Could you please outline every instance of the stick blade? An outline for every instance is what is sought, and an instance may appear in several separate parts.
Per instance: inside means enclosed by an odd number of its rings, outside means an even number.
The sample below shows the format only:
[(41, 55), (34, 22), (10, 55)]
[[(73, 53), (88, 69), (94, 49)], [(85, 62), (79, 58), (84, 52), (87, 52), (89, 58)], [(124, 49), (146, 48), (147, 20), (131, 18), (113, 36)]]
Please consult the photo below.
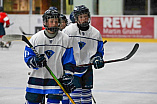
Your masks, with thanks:
[(135, 54), (139, 47), (139, 45), (140, 44), (136, 43), (132, 50), (125, 58), (126, 60), (129, 59)]
[(16, 34), (12, 34), (8, 35), (4, 35), (2, 38), (2, 41), (9, 41), (22, 40), (22, 35)]

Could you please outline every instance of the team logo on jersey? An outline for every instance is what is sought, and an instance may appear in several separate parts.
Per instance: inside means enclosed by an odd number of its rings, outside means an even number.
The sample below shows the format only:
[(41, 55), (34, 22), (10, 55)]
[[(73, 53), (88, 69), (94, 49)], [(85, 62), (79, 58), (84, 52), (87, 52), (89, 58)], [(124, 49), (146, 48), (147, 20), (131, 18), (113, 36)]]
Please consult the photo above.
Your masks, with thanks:
[(86, 43), (81, 41), (79, 42), (78, 42), (80, 50), (84, 47)]
[(47, 50), (46, 52), (45, 50), (45, 53), (48, 58), (49, 59), (55, 52), (51, 50)]

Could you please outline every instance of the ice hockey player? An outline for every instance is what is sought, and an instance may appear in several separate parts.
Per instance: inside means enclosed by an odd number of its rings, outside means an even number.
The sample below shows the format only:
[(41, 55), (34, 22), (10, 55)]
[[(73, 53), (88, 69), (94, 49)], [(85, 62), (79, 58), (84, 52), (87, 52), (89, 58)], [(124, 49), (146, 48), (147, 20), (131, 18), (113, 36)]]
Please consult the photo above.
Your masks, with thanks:
[[(6, 35), (5, 28), (8, 28), (10, 25), (10, 21), (8, 16), (7, 13), (5, 13), (2, 6), (0, 6), (0, 38), (2, 38), (2, 36)], [(1, 40), (0, 45), (1, 47), (5, 47), (8, 48), (10, 46), (11, 42), (2, 42)]]
[(26, 104), (37, 104), (41, 103), (45, 96), (45, 94), (48, 94), (47, 104), (59, 104), (62, 99), (62, 95), (63, 91), (62, 90), (57, 84), (50, 74), (44, 66), (48, 65), (57, 78), (62, 84), (65, 89), (68, 93), (74, 91), (75, 87), (72, 82), (73, 78), (72, 74), (66, 73), (65, 74), (64, 70), (70, 70), (70, 71), (74, 70), (73, 67), (76, 63), (74, 59), (73, 53), (73, 49), (70, 45), (69, 43), (69, 39), (68, 35), (65, 34), (60, 31), (57, 30), (59, 30), (60, 18), (59, 19), (60, 15), (57, 10), (46, 10), (42, 17), (43, 19), (43, 24), (45, 28), (45, 30), (41, 30), (31, 37), (30, 42), (33, 46), (35, 50), (40, 54), (36, 55), (32, 49), (28, 46), (25, 47), (24, 55), (24, 59), (28, 67), (32, 68), (32, 71), (29, 77), (28, 84), (27, 82), (26, 94), (25, 98), (27, 99)]
[[(68, 26), (64, 29), (63, 30), (64, 33), (68, 34), (71, 39), (70, 39), (74, 49), (74, 56), (76, 61), (76, 65), (80, 65), (85, 64), (92, 63), (94, 64), (94, 68), (97, 69), (104, 67), (104, 63), (103, 59), (104, 51), (102, 38), (100, 33), (97, 29), (90, 25), (90, 14), (89, 10), (86, 6), (82, 5), (78, 6), (77, 5), (74, 9), (74, 13), (75, 21), (78, 23), (74, 23)], [(92, 94), (91, 90), (93, 87), (93, 73), (92, 66), (84, 67), (86, 66), (82, 67), (79, 67), (75, 68), (74, 77), (74, 84), (76, 87), (76, 88), (70, 95), (76, 104), (92, 104)], [(67, 104), (68, 101), (64, 100), (63, 99), (63, 104)]]
[(68, 24), (68, 21), (65, 15), (63, 14), (60, 15), (61, 21), (60, 28), (61, 32)]

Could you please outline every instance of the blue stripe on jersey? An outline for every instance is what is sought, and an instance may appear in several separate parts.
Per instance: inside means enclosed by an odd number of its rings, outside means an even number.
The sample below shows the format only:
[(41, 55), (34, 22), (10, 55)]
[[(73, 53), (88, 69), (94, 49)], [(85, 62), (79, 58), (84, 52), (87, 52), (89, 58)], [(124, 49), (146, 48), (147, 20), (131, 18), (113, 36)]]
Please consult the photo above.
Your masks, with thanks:
[(61, 89), (42, 89), (28, 88), (27, 86), (26, 91), (28, 92), (42, 94), (62, 94), (63, 92), (63, 90)]
[(101, 57), (103, 57), (104, 53), (103, 42), (104, 41), (98, 41), (97, 52), (97, 53), (101, 53)]
[(83, 73), (78, 73), (80, 74), (76, 73), (78, 74), (73, 74), (76, 76), (81, 77), (85, 74)]
[(48, 104), (59, 104), (60, 102), (60, 100), (58, 99), (52, 99), (48, 98), (47, 103)]
[(69, 63), (76, 65), (76, 64), (73, 53), (73, 48), (67, 48), (62, 58), (62, 62), (64, 66), (66, 64)]
[[(40, 87), (49, 86), (58, 86), (58, 84), (53, 80), (55, 79), (46, 79), (38, 78), (30, 77), (28, 83), (29, 85), (33, 85), (36, 87), (32, 88), (27, 87), (26, 90), (28, 92), (34, 93), (47, 94), (58, 94), (64, 92), (60, 89), (40, 89), (37, 87), (42, 86)], [(59, 80), (60, 82), (60, 79)]]
[[(54, 87), (54, 89), (46, 89), (42, 89), (45, 87), (46, 88), (46, 86), (49, 87), (47, 86), (58, 86), (58, 85), (55, 81), (54, 79), (46, 79), (31, 77), (29, 77), (28, 85), (31, 85), (29, 86), (33, 85), (33, 88), (32, 88), (28, 86), (26, 89), (27, 92), (35, 93), (44, 94), (57, 94), (62, 93), (64, 92), (60, 89), (57, 89)], [(61, 79), (57, 79), (60, 81), (61, 81)], [(40, 87), (42, 88), (39, 88)]]

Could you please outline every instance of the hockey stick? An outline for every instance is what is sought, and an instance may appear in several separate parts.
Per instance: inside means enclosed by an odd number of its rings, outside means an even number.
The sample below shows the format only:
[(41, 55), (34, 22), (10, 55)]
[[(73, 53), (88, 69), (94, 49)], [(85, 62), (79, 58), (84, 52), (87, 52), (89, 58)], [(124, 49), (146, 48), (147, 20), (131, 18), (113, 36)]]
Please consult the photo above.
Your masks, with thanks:
[(92, 93), (92, 97), (94, 104), (96, 104), (96, 101)]
[(8, 27), (13, 25), (15, 23), (13, 22), (11, 23), (9, 24), (11, 25), (5, 26), (6, 25), (5, 23), (4, 28), (8, 28)]
[[(106, 63), (110, 63), (115, 62), (124, 61), (129, 59), (135, 54), (139, 47), (139, 45), (140, 44), (136, 43), (133, 48), (131, 52), (126, 56), (122, 58), (113, 60), (105, 61), (103, 62)], [(93, 63), (88, 64), (78, 65), (79, 66), (86, 66), (93, 65)]]
[(22, 33), (22, 34), (27, 35), (35, 35), (33, 34), (28, 34), (24, 32), (21, 26), (19, 28)]
[[(24, 35), (19, 35), (15, 34), (13, 35), (6, 35), (2, 37), (2, 40), (5, 41), (10, 41), (21, 40), (28, 44), (30, 47), (38, 57), (39, 55), (32, 45)], [(56, 82), (67, 96), (72, 103), (72, 104), (76, 104), (75, 103), (73, 100), (63, 87), (57, 78), (48, 66), (47, 64), (45, 67), (49, 72), (50, 74)]]
[(13, 25), (14, 23), (13, 21), (12, 24), (11, 22), (9, 26)]
[(104, 44), (108, 41), (106, 40), (102, 43)]

